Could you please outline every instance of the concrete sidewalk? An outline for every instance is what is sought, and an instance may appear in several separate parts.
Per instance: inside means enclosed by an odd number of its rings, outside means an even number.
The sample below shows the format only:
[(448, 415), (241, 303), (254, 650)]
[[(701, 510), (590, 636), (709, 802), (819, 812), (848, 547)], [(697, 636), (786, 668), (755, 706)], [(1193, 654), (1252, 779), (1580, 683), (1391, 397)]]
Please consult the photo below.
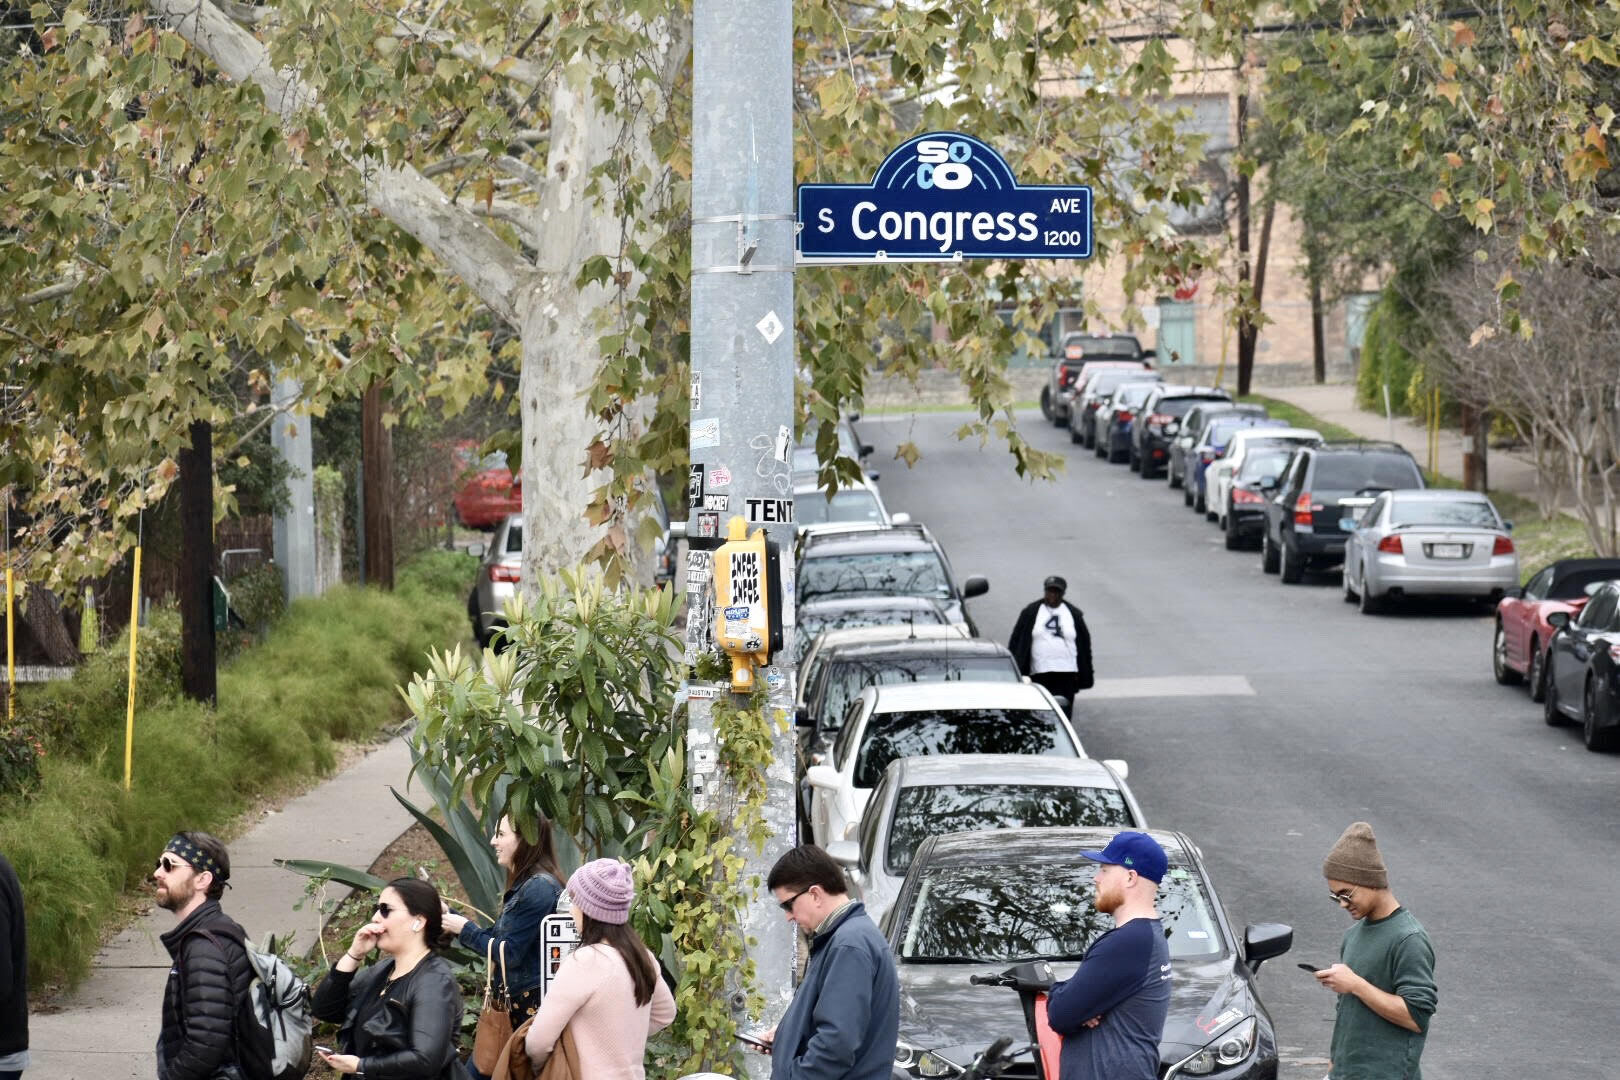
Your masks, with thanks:
[[(318, 937), (319, 915), (312, 903), (296, 911), (308, 879), (274, 866), (275, 858), (313, 858), (366, 867), (414, 821), (388, 790), (391, 785), (404, 791), (411, 764), (409, 748), (402, 737), (395, 737), (277, 812), (273, 812), (229, 845), (233, 876), (221, 904), (259, 944), (269, 932), (281, 937), (296, 933), (295, 946), (311, 947)], [(58, 1011), (30, 1016), (30, 1080), (150, 1080), (156, 1073), (154, 1049), (160, 1024), (161, 1000), (171, 961), (158, 936), (174, 926), (173, 914), (155, 907), (107, 944), (97, 956), (90, 977), (74, 992), (57, 1003)]]
[[(1366, 439), (1393, 440), (1406, 448), (1423, 468), (1427, 468), (1429, 453), (1427, 427), (1406, 417), (1397, 416), (1390, 420), (1380, 414), (1366, 411), (1356, 406), (1354, 386), (1349, 384), (1328, 384), (1272, 388), (1254, 387), (1255, 393), (1289, 403), (1314, 415), (1324, 422), (1339, 425)], [(1494, 492), (1504, 492), (1535, 501), (1538, 481), (1533, 461), (1525, 454), (1492, 448), (1487, 461), (1489, 489)], [(1460, 482), (1464, 475), (1463, 453), (1471, 448), (1471, 438), (1463, 436), (1460, 431), (1442, 427), (1439, 433), (1438, 473)]]

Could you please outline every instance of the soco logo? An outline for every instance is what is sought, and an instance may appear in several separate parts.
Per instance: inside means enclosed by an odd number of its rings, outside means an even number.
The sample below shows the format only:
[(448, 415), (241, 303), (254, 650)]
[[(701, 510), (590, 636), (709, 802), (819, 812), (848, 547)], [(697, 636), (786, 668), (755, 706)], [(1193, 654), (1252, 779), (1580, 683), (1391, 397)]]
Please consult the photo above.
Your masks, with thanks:
[(973, 148), (969, 143), (962, 141), (923, 140), (917, 144), (917, 168), (915, 176), (917, 186), (922, 189), (960, 190), (966, 187), (974, 181), (974, 174), (968, 163), (972, 158)]

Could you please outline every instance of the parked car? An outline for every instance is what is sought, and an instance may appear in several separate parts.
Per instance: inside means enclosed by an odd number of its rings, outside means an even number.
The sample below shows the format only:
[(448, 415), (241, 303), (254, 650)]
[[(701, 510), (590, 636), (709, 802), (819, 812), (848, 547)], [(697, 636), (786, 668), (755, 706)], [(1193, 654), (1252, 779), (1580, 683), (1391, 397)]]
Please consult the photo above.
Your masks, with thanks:
[[(1228, 468), (1224, 508), (1220, 518), (1226, 550), (1235, 550), (1258, 541), (1264, 527), (1267, 495), (1261, 484), (1273, 482), (1284, 470), (1298, 443), (1252, 440), (1247, 443), (1247, 448), (1235, 475)], [(1206, 488), (1212, 483), (1211, 478), (1219, 475), (1215, 467), (1224, 463), (1219, 460), (1205, 474)]]
[(1170, 442), (1181, 419), (1196, 403), (1213, 401), (1230, 401), (1230, 395), (1220, 388), (1177, 384), (1160, 384), (1141, 405), (1139, 421), (1132, 426), (1129, 459), (1130, 467), (1145, 479), (1157, 477), (1165, 462)]
[(1217, 416), (1230, 415), (1242, 415), (1267, 416), (1267, 411), (1263, 406), (1222, 401), (1209, 401), (1195, 404), (1174, 428), (1174, 437), (1171, 441), (1166, 460), (1166, 476), (1169, 487), (1173, 489), (1181, 487), (1186, 475), (1186, 463), (1195, 446), (1199, 443), (1208, 424)]
[(453, 498), (454, 511), (457, 519), (463, 526), (487, 531), (496, 528), (508, 515), (522, 513), (521, 481), (514, 478), (505, 453), (497, 450), (480, 456), (478, 443), (469, 439), (456, 443), (455, 454), (460, 475), (464, 477)]
[(949, 622), (964, 622), (976, 636), (977, 630), (964, 604), (967, 599), (988, 593), (989, 583), (983, 576), (970, 576), (959, 585), (942, 548), (922, 524), (912, 523), (879, 528), (813, 530), (799, 536), (797, 564), (798, 600), (802, 603), (831, 594), (922, 597), (940, 602)]
[(1067, 386), (1058, 392), (1056, 411), (1063, 417), (1054, 421), (1058, 427), (1070, 426), (1075, 416), (1074, 407), (1088, 385), (1105, 372), (1117, 372), (1139, 376), (1150, 370), (1151, 365), (1145, 360), (1122, 359), (1082, 360), (1078, 368), (1067, 381)]
[[(864, 462), (874, 451), (874, 447), (861, 441), (854, 427), (858, 415), (845, 415), (840, 418), (834, 429), (836, 456), (850, 460), (857, 465), (866, 480), (876, 481), (879, 475), (865, 471)], [(810, 424), (803, 439), (793, 447), (791, 466), (795, 485), (803, 483), (813, 484), (819, 475), (821, 460), (816, 441), (820, 422)]]
[(1132, 425), (1142, 405), (1159, 385), (1159, 381), (1126, 381), (1117, 386), (1106, 403), (1098, 411), (1094, 422), (1097, 430), (1096, 455), (1105, 458), (1111, 463), (1127, 462), (1130, 458)]
[(880, 626), (945, 625), (954, 621), (942, 599), (929, 596), (899, 596), (862, 593), (834, 593), (802, 600), (797, 607), (793, 663), (799, 664), (821, 634), (827, 631)]
[(475, 543), (469, 551), (482, 557), (476, 580), (468, 598), (468, 612), (473, 634), (480, 647), (489, 647), (495, 639), (496, 632), (507, 626), (504, 612), (506, 604), (516, 593), (521, 576), (522, 548), (522, 513), (510, 513), (496, 526), (486, 547)]
[(1575, 617), (1566, 612), (1554, 612), (1549, 618), (1556, 631), (1547, 649), (1544, 707), (1547, 724), (1557, 726), (1571, 719), (1582, 724), (1584, 745), (1590, 750), (1604, 752), (1620, 749), (1620, 581), (1608, 581), (1594, 589), (1585, 607)]
[(1346, 601), (1359, 600), (1363, 613), (1375, 613), (1390, 600), (1412, 596), (1456, 596), (1487, 600), (1493, 607), (1520, 582), (1519, 560), (1510, 534), (1511, 523), (1504, 521), (1488, 497), (1478, 492), (1443, 490), (1394, 490), (1377, 495), (1356, 521), (1345, 520), (1349, 534), (1344, 551), (1343, 587)]
[(876, 485), (863, 481), (841, 486), (830, 496), (814, 481), (800, 481), (794, 484), (794, 520), (800, 532), (843, 523), (864, 523), (878, 525), (902, 524), (911, 520), (905, 513), (889, 514)]
[(1384, 490), (1425, 487), (1421, 470), (1406, 449), (1395, 443), (1359, 441), (1353, 442), (1328, 442), (1299, 448), (1274, 486), (1267, 486), (1266, 518), (1262, 536), (1262, 572), (1280, 573), (1284, 583), (1298, 583), (1309, 566), (1341, 563), (1347, 534), (1341, 523), (1346, 508), (1367, 506), (1371, 497)]
[(1512, 590), (1498, 603), (1492, 649), (1492, 669), (1497, 683), (1509, 686), (1526, 681), (1532, 702), (1543, 701), (1546, 649), (1555, 631), (1547, 618), (1555, 611), (1568, 612), (1572, 617), (1586, 605), (1590, 592), (1605, 580), (1620, 579), (1620, 559), (1561, 559), (1533, 573), (1522, 590)]
[[(1285, 447), (1291, 450), (1300, 445), (1319, 445), (1323, 440), (1319, 432), (1306, 428), (1277, 428), (1260, 432), (1245, 430), (1235, 433), (1229, 441), (1225, 453), (1213, 462), (1206, 474), (1206, 502), (1222, 516), (1231, 501), (1230, 492), (1232, 479), (1244, 461), (1251, 447)], [(1277, 469), (1260, 475), (1280, 476), (1283, 470), (1280, 464)], [(1219, 520), (1221, 528), (1227, 527), (1223, 516)]]
[(1146, 370), (1124, 366), (1104, 368), (1087, 378), (1082, 389), (1078, 387), (1069, 416), (1070, 441), (1092, 449), (1096, 446), (1098, 434), (1096, 419), (1100, 411), (1116, 388), (1124, 382), (1162, 382), (1162, 376)]
[(824, 848), (830, 841), (852, 837), (872, 791), (891, 762), (901, 757), (949, 753), (993, 753), (1078, 758), (1086, 756), (1078, 735), (1051, 695), (1037, 684), (1022, 682), (964, 682), (947, 684), (867, 686), (849, 707), (827, 763), (809, 766), (805, 778), (812, 789), (810, 817), (814, 841)]
[(914, 623), (910, 624), (885, 624), (821, 631), (804, 650), (797, 669), (795, 706), (796, 714), (802, 710), (809, 699), (809, 691), (818, 678), (821, 661), (834, 649), (845, 645), (874, 644), (898, 641), (945, 638), (958, 642), (973, 640), (966, 625), (958, 623)]
[(1060, 395), (1072, 386), (1083, 364), (1088, 361), (1101, 360), (1136, 362), (1145, 368), (1152, 353), (1143, 350), (1136, 336), (1125, 334), (1102, 335), (1071, 333), (1064, 336), (1059, 353), (1050, 367), (1048, 383), (1041, 392), (1040, 403), (1043, 415), (1057, 426), (1065, 426), (1068, 419), (1068, 402), (1060, 400)]
[[(897, 1060), (913, 1076), (952, 1077), (990, 1043), (1009, 1034), (1021, 1043), (1027, 1030), (1019, 995), (1001, 987), (971, 985), (971, 977), (996, 974), (1018, 961), (1045, 960), (1059, 979), (1070, 977), (1087, 947), (1113, 926), (1110, 917), (1094, 909), (1094, 877), (1097, 866), (1078, 853), (1105, 847), (1115, 828), (1040, 828), (953, 833), (931, 837), (920, 845), (883, 927), (894, 952), (901, 986), (901, 1011)], [(1150, 830), (1169, 856), (1169, 867), (1157, 895), (1173, 969), (1169, 1013), (1159, 1041), (1160, 1078), (1217, 1077), (1221, 1080), (1274, 1080), (1278, 1069), (1278, 1048), (1272, 1021), (1260, 997), (1256, 974), (1262, 963), (1289, 951), (1294, 933), (1286, 924), (1247, 925), (1240, 936), (1233, 931), (1196, 846), (1182, 833)], [(1035, 1062), (1022, 1058), (1003, 1077), (1030, 1080), (1039, 1075)]]
[(951, 754), (897, 759), (889, 765), (871, 797), (855, 839), (831, 841), (827, 853), (846, 867), (855, 897), (864, 903), (871, 918), (880, 920), (896, 898), (917, 847), (930, 835), (991, 829), (1090, 826), (1139, 830), (1146, 827), (1145, 817), (1125, 781), (1124, 763), (1081, 759), (1033, 758), (1022, 755)]
[(1189, 471), (1183, 490), (1184, 504), (1190, 506), (1195, 512), (1204, 514), (1208, 520), (1214, 521), (1218, 516), (1208, 498), (1208, 472), (1214, 462), (1223, 457), (1233, 436), (1239, 431), (1255, 429), (1270, 430), (1285, 428), (1289, 426), (1284, 420), (1252, 415), (1223, 415), (1216, 418), (1208, 425), (1189, 457)]

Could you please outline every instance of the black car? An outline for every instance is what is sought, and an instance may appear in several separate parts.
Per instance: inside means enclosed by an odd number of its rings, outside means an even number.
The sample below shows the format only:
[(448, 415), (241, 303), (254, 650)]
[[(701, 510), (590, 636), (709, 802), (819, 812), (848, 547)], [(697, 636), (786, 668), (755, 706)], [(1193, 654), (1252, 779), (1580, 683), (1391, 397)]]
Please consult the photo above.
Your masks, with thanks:
[(835, 595), (924, 597), (940, 602), (949, 622), (966, 624), (976, 637), (977, 629), (965, 609), (964, 600), (989, 592), (988, 580), (981, 576), (968, 577), (959, 586), (944, 552), (931, 533), (919, 522), (871, 528), (857, 527), (801, 534), (797, 562), (797, 596), (801, 605), (818, 598)]
[(1188, 462), (1208, 426), (1216, 417), (1226, 415), (1246, 415), (1265, 417), (1268, 413), (1264, 406), (1217, 400), (1197, 403), (1186, 414), (1178, 424), (1172, 426), (1170, 433), (1172, 437), (1166, 459), (1166, 476), (1170, 489), (1181, 488), (1189, 472)]
[(1549, 613), (1548, 622), (1556, 628), (1547, 649), (1544, 705), (1547, 724), (1557, 726), (1574, 719), (1583, 725), (1583, 741), (1589, 750), (1601, 752), (1620, 750), (1620, 581), (1608, 581), (1596, 588), (1581, 611), (1572, 619), (1567, 611)]
[(1370, 497), (1386, 490), (1422, 488), (1426, 486), (1421, 469), (1405, 448), (1393, 442), (1329, 442), (1298, 449), (1274, 484), (1261, 486), (1267, 496), (1262, 534), (1262, 571), (1280, 574), (1284, 584), (1298, 583), (1309, 566), (1342, 563), (1347, 534), (1339, 525), (1347, 510), (1370, 503)]
[(1083, 363), (1096, 360), (1145, 361), (1152, 357), (1152, 352), (1144, 350), (1136, 336), (1127, 334), (1100, 335), (1072, 332), (1064, 336), (1058, 357), (1053, 362), (1047, 385), (1041, 390), (1040, 403), (1043, 415), (1058, 427), (1066, 426), (1069, 418), (1070, 404), (1064, 393), (1073, 385)]
[[(1069, 977), (1088, 945), (1112, 926), (1112, 919), (1093, 908), (1093, 878), (1097, 866), (1077, 853), (1102, 848), (1117, 830), (1110, 828), (1035, 828), (934, 835), (918, 847), (895, 904), (882, 919), (901, 981), (900, 1043), (896, 1060), (915, 1076), (950, 1077), (1000, 1036), (1024, 1043), (1029, 1037), (1018, 995), (1003, 988), (971, 985), (970, 977), (996, 974), (1017, 961), (1048, 960), (1059, 979)], [(1173, 971), (1170, 1011), (1160, 1043), (1160, 1075), (1214, 1077), (1218, 1080), (1269, 1080), (1277, 1075), (1278, 1055), (1272, 1021), (1259, 997), (1255, 975), (1262, 962), (1285, 953), (1292, 946), (1292, 928), (1279, 924), (1250, 925), (1239, 940), (1228, 923), (1195, 846), (1181, 833), (1150, 830), (1169, 856), (1169, 870), (1160, 886), (1157, 906), (1166, 927)], [(1003, 1075), (1014, 1080), (1029, 1080), (1039, 1074), (1027, 1053)]]
[(1163, 384), (1156, 389), (1142, 405), (1138, 422), (1132, 427), (1129, 466), (1146, 480), (1156, 477), (1166, 462), (1170, 444), (1179, 421), (1197, 404), (1217, 401), (1230, 402), (1230, 394), (1217, 388), (1172, 384)]
[(1138, 381), (1126, 381), (1120, 383), (1098, 411), (1094, 422), (1097, 429), (1095, 451), (1097, 456), (1104, 457), (1111, 463), (1120, 463), (1130, 460), (1133, 423), (1137, 418), (1141, 406), (1160, 384), (1156, 382)]

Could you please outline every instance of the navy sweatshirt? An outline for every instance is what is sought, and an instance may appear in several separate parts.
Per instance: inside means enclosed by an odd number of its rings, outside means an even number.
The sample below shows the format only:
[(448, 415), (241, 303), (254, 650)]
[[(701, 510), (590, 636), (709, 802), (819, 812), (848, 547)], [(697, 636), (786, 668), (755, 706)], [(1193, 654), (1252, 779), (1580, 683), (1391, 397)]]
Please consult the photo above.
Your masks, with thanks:
[[(1053, 1030), (1063, 1037), (1059, 1080), (1157, 1080), (1159, 1061), (1158, 1047), (1169, 1009), (1172, 962), (1160, 919), (1134, 919), (1103, 934), (1091, 945), (1075, 975), (1051, 988), (1048, 1003), (1048, 1020)], [(1099, 1025), (1087, 1029), (1085, 1021), (1101, 1016)]]

